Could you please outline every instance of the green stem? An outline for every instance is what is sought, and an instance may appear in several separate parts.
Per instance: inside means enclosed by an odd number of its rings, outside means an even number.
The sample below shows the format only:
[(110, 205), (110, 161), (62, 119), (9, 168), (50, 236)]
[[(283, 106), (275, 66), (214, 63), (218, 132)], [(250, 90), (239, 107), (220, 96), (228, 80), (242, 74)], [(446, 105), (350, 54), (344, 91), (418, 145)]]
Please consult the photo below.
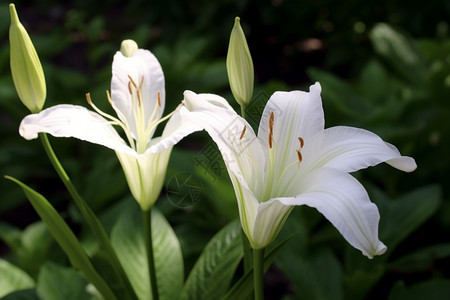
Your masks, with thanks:
[(253, 253), (254, 273), (254, 290), (255, 300), (264, 300), (264, 285), (263, 281), (264, 273), (264, 248), (260, 249), (253, 249)]
[(159, 298), (157, 283), (155, 264), (154, 257), (152, 242), (151, 216), (151, 209), (147, 210), (143, 210), (143, 216), (144, 236), (147, 256), (150, 281), (153, 300), (158, 300)]
[[(248, 239), (244, 231), (242, 230), (241, 229), (242, 241), (243, 251), (244, 255), (243, 259), (244, 267), (244, 274), (247, 274), (245, 273), (250, 272), (253, 266), (252, 259), (252, 254), (250, 244)], [(247, 298), (246, 296), (246, 299), (253, 299), (253, 294)]]
[(134, 299), (138, 299), (125, 272), (120, 263), (107, 234), (100, 222), (93, 212), (74, 187), (69, 177), (62, 166), (53, 150), (46, 134), (41, 132), (39, 135), (43, 146), (54, 168), (72, 197), (75, 203), (88, 225), (97, 237), (98, 238), (103, 249), (106, 253), (115, 272), (129, 294), (129, 298)]
[(245, 234), (243, 230), (242, 231), (241, 233), (242, 237), (242, 241), (244, 256), (243, 260), (244, 262), (244, 274), (251, 270), (252, 266), (252, 255), (249, 241)]

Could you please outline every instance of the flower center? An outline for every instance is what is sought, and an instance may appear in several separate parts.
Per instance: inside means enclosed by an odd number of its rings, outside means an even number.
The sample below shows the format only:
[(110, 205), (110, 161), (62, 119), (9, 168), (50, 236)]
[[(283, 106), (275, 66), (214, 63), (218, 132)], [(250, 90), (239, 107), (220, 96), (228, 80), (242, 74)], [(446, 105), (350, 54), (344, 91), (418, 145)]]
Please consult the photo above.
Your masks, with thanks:
[(163, 118), (160, 118), (161, 104), (161, 94), (159, 90), (157, 93), (157, 99), (151, 113), (146, 112), (146, 103), (145, 98), (143, 98), (141, 90), (144, 82), (144, 77), (142, 76), (138, 85), (134, 79), (129, 75), (128, 88), (132, 104), (132, 116), (136, 129), (136, 136), (134, 136), (130, 122), (124, 114), (114, 104), (110, 96), (109, 91), (106, 91), (108, 101), (117, 113), (120, 119), (112, 116), (102, 111), (93, 104), (89, 93), (86, 94), (86, 98), (88, 103), (96, 112), (110, 121), (110, 124), (120, 126), (124, 131), (130, 147), (140, 154), (145, 152), (151, 137), (157, 125), (171, 117), (175, 112), (176, 110), (172, 112)]
[[(303, 137), (298, 137), (299, 146), (295, 150), (296, 156), (294, 160), (292, 160), (292, 151), (289, 145), (281, 145), (281, 148), (278, 147), (274, 139), (274, 112), (272, 111), (269, 118), (268, 151), (268, 164), (266, 182), (265, 186), (264, 199), (268, 200), (275, 196), (289, 196), (289, 189), (298, 172), (300, 165), (303, 160), (302, 150), (305, 144)], [(295, 171), (291, 169), (296, 165)]]

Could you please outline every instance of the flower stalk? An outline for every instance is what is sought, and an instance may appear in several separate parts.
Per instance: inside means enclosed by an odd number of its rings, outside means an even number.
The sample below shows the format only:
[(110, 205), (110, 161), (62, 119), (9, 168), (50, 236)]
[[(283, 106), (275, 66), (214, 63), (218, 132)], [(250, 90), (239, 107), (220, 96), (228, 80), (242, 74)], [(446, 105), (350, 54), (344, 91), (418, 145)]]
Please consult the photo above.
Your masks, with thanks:
[(254, 299), (257, 300), (264, 300), (264, 280), (263, 282), (264, 276), (264, 248), (260, 249), (253, 249), (254, 279)]

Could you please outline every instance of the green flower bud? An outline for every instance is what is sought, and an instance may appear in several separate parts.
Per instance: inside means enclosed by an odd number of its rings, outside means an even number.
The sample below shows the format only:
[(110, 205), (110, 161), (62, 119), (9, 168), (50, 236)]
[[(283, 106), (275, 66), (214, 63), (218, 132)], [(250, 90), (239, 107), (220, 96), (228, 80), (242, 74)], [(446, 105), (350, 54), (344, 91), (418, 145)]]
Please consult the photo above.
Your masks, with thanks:
[(20, 22), (14, 4), (9, 4), (11, 19), (11, 23), (9, 31), (10, 47), (10, 63), (11, 71), (15, 87), (20, 99), (23, 103), (32, 113), (36, 113), (42, 110), (46, 96), (46, 87), (44, 73), (38, 56), (30, 38), (26, 30)]
[(120, 52), (126, 57), (132, 57), (136, 50), (138, 50), (138, 46), (136, 42), (134, 40), (128, 39), (121, 42)]
[(235, 23), (230, 36), (230, 40), (226, 62), (229, 81), (233, 95), (238, 103), (242, 106), (247, 106), (252, 97), (254, 81), (254, 70), (251, 56), (244, 33), (240, 24), (240, 17), (235, 17)]

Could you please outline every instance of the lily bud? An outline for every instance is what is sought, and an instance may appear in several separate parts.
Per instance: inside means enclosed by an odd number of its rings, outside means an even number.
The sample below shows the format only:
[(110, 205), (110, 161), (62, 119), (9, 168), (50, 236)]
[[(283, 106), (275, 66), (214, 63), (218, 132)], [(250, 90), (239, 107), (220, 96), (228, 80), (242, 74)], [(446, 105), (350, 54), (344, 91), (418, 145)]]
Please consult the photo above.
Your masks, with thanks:
[(254, 81), (254, 70), (251, 56), (244, 33), (240, 24), (240, 17), (235, 17), (235, 23), (230, 36), (230, 40), (226, 62), (229, 81), (233, 95), (238, 103), (242, 106), (247, 106), (252, 97)]
[(128, 39), (121, 42), (120, 52), (126, 57), (132, 57), (136, 50), (138, 50), (138, 46), (136, 42), (134, 40)]
[(32, 113), (36, 113), (42, 110), (46, 97), (46, 87), (44, 73), (38, 56), (31, 40), (26, 30), (20, 22), (14, 4), (9, 4), (11, 19), (11, 23), (9, 31), (10, 47), (10, 66), (13, 79), (16, 90), (22, 102)]

